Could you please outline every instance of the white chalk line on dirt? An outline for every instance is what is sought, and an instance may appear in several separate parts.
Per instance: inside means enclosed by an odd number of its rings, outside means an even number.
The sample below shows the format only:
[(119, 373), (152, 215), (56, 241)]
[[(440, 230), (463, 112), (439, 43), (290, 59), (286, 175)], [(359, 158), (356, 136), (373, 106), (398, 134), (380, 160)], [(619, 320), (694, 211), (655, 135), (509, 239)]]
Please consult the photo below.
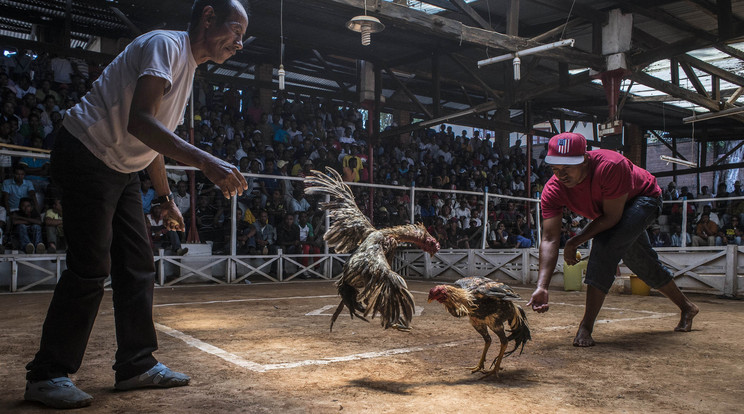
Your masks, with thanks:
[[(305, 316), (332, 316), (332, 313), (324, 313), (329, 310), (337, 307), (337, 305), (325, 305), (325, 306), (307, 313), (306, 312)], [(425, 308), (421, 306), (415, 306), (414, 316), (420, 316)]]
[(335, 298), (339, 295), (317, 295), (315, 296), (303, 296), (281, 297), (255, 298), (224, 300), (202, 301), (196, 302), (192, 302), (170, 303), (153, 305), (153, 307), (166, 307), (171, 306), (194, 305), (225, 303), (236, 303), (241, 302), (262, 301), (285, 300), (305, 299), (328, 298)]
[[(188, 345), (238, 366), (256, 372), (266, 372), (272, 370), (287, 369), (315, 365), (325, 365), (338, 362), (345, 362), (357, 360), (378, 358), (438, 348), (454, 347), (473, 342), (471, 340), (415, 347), (401, 348), (336, 357), (298, 361), (289, 363), (267, 364), (260, 364), (246, 359), (200, 340), (189, 335), (159, 323), (155, 323), (156, 329), (175, 338), (182, 340)], [(302, 296), (267, 298), (257, 298), (226, 300), (175, 303), (154, 305), (158, 307), (186, 305), (196, 305), (222, 303), (300, 299), (331, 298), (337, 297), (337, 295), (318, 295), (316, 296)], [(659, 319), (676, 315), (672, 313), (663, 313), (651, 311), (610, 307), (605, 307), (604, 310), (644, 313), (648, 315), (644, 316), (610, 319), (600, 319), (595, 322), (601, 324), (641, 320), (646, 319)], [(575, 325), (567, 325), (540, 328), (537, 330), (552, 331), (575, 328)], [(327, 310), (337, 305), (327, 305), (319, 309), (308, 313), (306, 315), (321, 315)], [(574, 307), (582, 307), (586, 305), (556, 302), (551, 304)], [(417, 306), (416, 310), (418, 315), (424, 308)], [(423, 292), (412, 291), (412, 293), (427, 293)]]
[(345, 362), (364, 359), (370, 359), (422, 351), (437, 348), (455, 347), (473, 342), (471, 340), (405, 348), (400, 348), (374, 352), (369, 352), (337, 357), (332, 357), (320, 359), (298, 361), (289, 363), (267, 364), (259, 364), (245, 359), (239, 356), (207, 343), (182, 332), (161, 324), (155, 322), (155, 328), (160, 331), (173, 337), (183, 341), (188, 345), (207, 353), (218, 357), (237, 366), (256, 372), (265, 372), (273, 370), (288, 369), (313, 365), (325, 365), (340, 362)]

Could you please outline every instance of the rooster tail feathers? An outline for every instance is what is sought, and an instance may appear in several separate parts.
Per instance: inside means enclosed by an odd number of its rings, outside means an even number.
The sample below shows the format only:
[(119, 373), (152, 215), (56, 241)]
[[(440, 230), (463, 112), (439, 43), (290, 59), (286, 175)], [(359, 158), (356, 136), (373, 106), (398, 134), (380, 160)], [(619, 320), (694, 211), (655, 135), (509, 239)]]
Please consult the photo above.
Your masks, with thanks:
[(386, 329), (392, 327), (399, 330), (406, 331), (410, 331), (410, 324), (415, 308), (414, 300), (412, 294), (408, 291), (407, 286), (403, 278), (395, 274), (394, 277), (386, 278), (382, 278), (378, 283), (368, 284), (362, 294), (362, 301), (368, 305), (363, 315), (366, 317), (372, 312), (372, 319), (379, 313), (381, 318), (381, 326)]
[[(353, 320), (355, 316), (363, 321), (368, 322), (366, 318), (367, 312), (362, 304), (357, 299), (357, 290), (352, 286), (345, 283), (338, 284), (338, 292), (342, 299), (331, 319), (330, 329), (332, 332), (333, 324), (345, 306), (349, 309), (350, 316)], [(358, 311), (364, 314), (363, 317)]]
[(522, 307), (516, 303), (510, 302), (514, 310), (513, 316), (509, 322), (510, 330), (509, 329), (510, 334), (507, 338), (507, 341), (514, 341), (514, 348), (509, 351), (505, 352), (504, 356), (512, 355), (519, 347), (521, 354), (527, 341), (531, 340), (531, 335), (527, 320), (526, 315)]

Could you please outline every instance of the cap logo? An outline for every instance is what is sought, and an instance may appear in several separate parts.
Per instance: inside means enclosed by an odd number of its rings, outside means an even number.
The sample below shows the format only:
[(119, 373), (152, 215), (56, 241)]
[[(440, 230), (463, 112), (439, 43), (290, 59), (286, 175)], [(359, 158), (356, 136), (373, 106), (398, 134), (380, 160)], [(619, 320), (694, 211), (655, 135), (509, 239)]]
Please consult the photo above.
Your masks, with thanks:
[(557, 147), (558, 153), (562, 154), (566, 154), (569, 152), (570, 144), (570, 140), (568, 139), (563, 138), (557, 140)]

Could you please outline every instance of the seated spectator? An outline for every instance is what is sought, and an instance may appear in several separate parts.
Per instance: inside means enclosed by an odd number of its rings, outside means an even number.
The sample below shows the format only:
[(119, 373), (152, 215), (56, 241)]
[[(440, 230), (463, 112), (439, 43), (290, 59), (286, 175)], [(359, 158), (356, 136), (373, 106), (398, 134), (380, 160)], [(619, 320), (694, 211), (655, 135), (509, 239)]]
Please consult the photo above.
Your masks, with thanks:
[(451, 218), (447, 224), (447, 232), (448, 248), (461, 249), (467, 248), (468, 244), (468, 236), (462, 228), (457, 218)]
[(718, 226), (713, 221), (709, 220), (709, 216), (703, 213), (695, 228), (695, 233), (692, 237), (692, 246), (711, 246), (720, 245), (720, 242), (717, 242), (716, 237), (718, 233)]
[(36, 210), (36, 194), (32, 181), (25, 179), (26, 173), (25, 167), (21, 164), (17, 164), (13, 169), (13, 177), (3, 181), (2, 190), (3, 204), (7, 212), (12, 213), (20, 209), (20, 202), (22, 198), (26, 198), (30, 199), (35, 210)]
[(284, 254), (298, 254), (301, 252), (300, 233), (300, 228), (295, 222), (295, 216), (288, 212), (276, 229), (276, 244), (278, 248), (281, 248)]
[(430, 226), (428, 230), (431, 235), (440, 243), (440, 246), (447, 246), (449, 245), (447, 229), (444, 219), (441, 217), (436, 217), (434, 224)]
[(253, 255), (257, 254), (256, 245), (256, 235), (257, 231), (255, 226), (242, 221), (238, 226), (237, 231), (236, 253), (239, 255)]
[(271, 194), (271, 196), (266, 202), (264, 209), (268, 214), (269, 218), (269, 223), (273, 226), (278, 226), (282, 221), (287, 212), (287, 206), (283, 196), (279, 189), (275, 189)]
[(62, 207), (60, 199), (54, 199), (52, 203), (52, 207), (46, 211), (44, 219), (44, 224), (46, 235), (46, 239), (49, 253), (56, 253), (57, 249), (64, 250), (65, 243), (63, 227)]
[(141, 177), (140, 186), (140, 191), (141, 193), (143, 210), (145, 214), (149, 213), (151, 208), (151, 204), (156, 195), (155, 191), (152, 187), (152, 183), (150, 178), (147, 176)]
[[(676, 223), (672, 223), (671, 226), (672, 230), (671, 235), (671, 247), (682, 247), (682, 243), (681, 226)], [(687, 232), (685, 237), (686, 241), (685, 246), (689, 246), (692, 244), (691, 237), (689, 232)]]
[(420, 215), (424, 225), (428, 227), (434, 223), (434, 219), (437, 215), (436, 212), (436, 208), (432, 205), (430, 197), (422, 197), (421, 201), (418, 207), (416, 214)]
[[(320, 254), (320, 244), (321, 244), (314, 233), (312, 224), (308, 220), (308, 216), (307, 212), (300, 212), (298, 215), (298, 226), (300, 231), (299, 236), (302, 255), (315, 254)], [(308, 266), (308, 257), (302, 257), (301, 262), (304, 266)]]
[(277, 246), (275, 245), (277, 234), (275, 228), (268, 222), (269, 214), (264, 210), (262, 210), (259, 215), (258, 219), (254, 224), (256, 231), (256, 242), (257, 254), (262, 255), (275, 255), (277, 252)]
[[(222, 243), (224, 239), (223, 222), (224, 224), (224, 211), (220, 202), (210, 202), (210, 198), (206, 196), (199, 196), (197, 200), (198, 203), (195, 212), (197, 228), (201, 240)], [(220, 200), (218, 197), (216, 200)]]
[(722, 240), (722, 242), (728, 245), (742, 245), (742, 229), (739, 223), (739, 216), (732, 216), (730, 224), (723, 226), (719, 236)]
[(653, 224), (650, 228), (650, 232), (649, 237), (652, 247), (668, 247), (672, 245), (670, 236), (666, 233), (661, 233), (659, 224)]
[(174, 202), (184, 218), (186, 218), (191, 206), (191, 197), (188, 191), (188, 182), (182, 180), (177, 183), (177, 191), (174, 195)]
[(46, 253), (46, 247), (42, 241), (42, 235), (41, 220), (39, 212), (35, 209), (34, 204), (31, 199), (24, 197), (19, 201), (19, 209), (12, 213), (13, 230), (20, 242), (20, 246), (24, 249), (27, 254), (37, 253), (42, 254)]
[(154, 249), (157, 248), (170, 249), (174, 255), (183, 256), (188, 252), (188, 248), (182, 248), (180, 237), (177, 231), (171, 230), (167, 230), (164, 225), (161, 212), (161, 207), (158, 205), (154, 205), (146, 216), (146, 223), (149, 230), (148, 233), (151, 239), (151, 245)]
[(496, 225), (496, 229), (491, 231), (495, 233), (487, 239), (491, 240), (490, 247), (492, 248), (503, 249), (512, 247), (514, 244), (509, 242), (510, 235), (506, 228), (506, 224), (502, 221), (498, 221)]

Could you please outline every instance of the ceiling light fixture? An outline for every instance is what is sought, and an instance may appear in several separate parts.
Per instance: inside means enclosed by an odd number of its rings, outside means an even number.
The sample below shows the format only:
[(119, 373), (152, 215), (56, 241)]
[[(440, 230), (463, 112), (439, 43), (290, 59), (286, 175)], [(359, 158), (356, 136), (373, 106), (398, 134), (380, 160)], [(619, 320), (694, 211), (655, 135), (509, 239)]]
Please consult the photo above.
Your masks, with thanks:
[(364, 5), (364, 10), (365, 14), (354, 17), (346, 23), (346, 27), (350, 30), (361, 33), (361, 41), (362, 45), (367, 46), (371, 43), (371, 34), (380, 32), (385, 28), (384, 24), (380, 22), (380, 20), (372, 16), (367, 16), (367, 5), (365, 0)]
[(478, 68), (487, 65), (508, 60), (513, 58), (514, 72), (514, 80), (520, 80), (521, 61), (520, 57), (529, 55), (553, 49), (559, 47), (568, 46), (573, 47), (576, 39), (566, 39), (563, 40), (519, 51), (514, 52), (491, 58), (478, 61)]

